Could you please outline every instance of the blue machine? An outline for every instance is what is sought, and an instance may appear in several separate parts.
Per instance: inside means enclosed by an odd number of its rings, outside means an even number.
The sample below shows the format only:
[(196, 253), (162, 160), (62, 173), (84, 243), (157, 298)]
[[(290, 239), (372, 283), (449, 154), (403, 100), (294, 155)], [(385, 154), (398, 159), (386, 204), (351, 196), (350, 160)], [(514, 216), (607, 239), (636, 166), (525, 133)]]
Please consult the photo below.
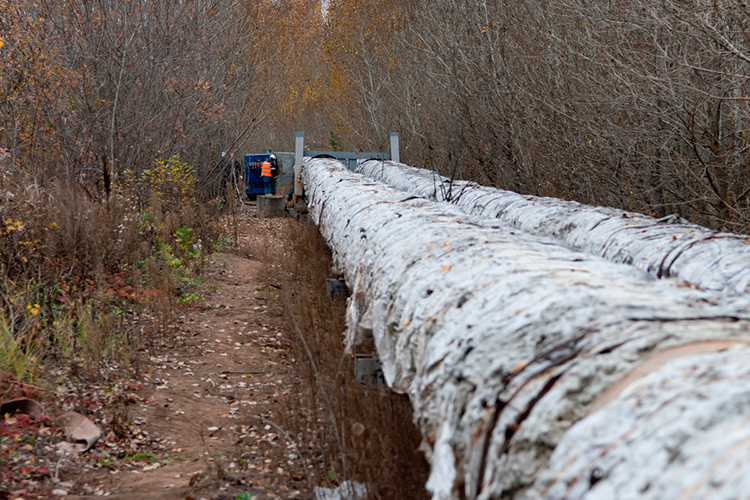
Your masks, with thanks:
[[(257, 154), (253, 155), (247, 154), (244, 156), (245, 168), (245, 192), (250, 200), (254, 200), (257, 195), (264, 195), (264, 183), (260, 176), (262, 163), (267, 160), (271, 162), (277, 173), (279, 168), (271, 158), (271, 153), (267, 154)], [(272, 194), (276, 194), (276, 177), (274, 177), (272, 185)]]

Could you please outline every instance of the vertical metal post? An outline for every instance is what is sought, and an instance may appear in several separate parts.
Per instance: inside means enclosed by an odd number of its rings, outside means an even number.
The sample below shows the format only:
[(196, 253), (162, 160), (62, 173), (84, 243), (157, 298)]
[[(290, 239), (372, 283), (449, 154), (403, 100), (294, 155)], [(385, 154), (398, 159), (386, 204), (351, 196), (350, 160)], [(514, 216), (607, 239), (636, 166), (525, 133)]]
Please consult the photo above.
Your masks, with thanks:
[(398, 133), (392, 132), (390, 135), (391, 161), (398, 163), (400, 162), (399, 151), (399, 138)]
[(294, 177), (294, 192), (296, 196), (301, 196), (303, 193), (303, 189), (300, 178), (300, 171), (303, 159), (304, 151), (304, 132), (298, 131), (295, 137), (295, 154)]

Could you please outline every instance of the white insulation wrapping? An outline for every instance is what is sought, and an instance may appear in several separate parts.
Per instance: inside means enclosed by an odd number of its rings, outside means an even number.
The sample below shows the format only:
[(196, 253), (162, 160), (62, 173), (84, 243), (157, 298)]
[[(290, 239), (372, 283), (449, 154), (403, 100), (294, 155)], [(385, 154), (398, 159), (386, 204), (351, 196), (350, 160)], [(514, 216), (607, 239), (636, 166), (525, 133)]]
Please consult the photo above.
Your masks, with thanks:
[(673, 280), (658, 280), (635, 268), (576, 251), (549, 239), (529, 235), (499, 220), (470, 216), (457, 206), (418, 198), (348, 171), (334, 160), (307, 160), (302, 173), (312, 215), (334, 253), (335, 265), (343, 272), (350, 287), (347, 340), (351, 345), (364, 335), (373, 335), (388, 385), (409, 395), (432, 469), (427, 487), (435, 499), (518, 499), (747, 498), (750, 487), (750, 319), (746, 298), (727, 299)]
[(462, 207), (471, 214), (501, 219), (515, 227), (534, 234), (554, 237), (563, 241), (576, 250), (604, 257), (614, 262), (630, 264), (657, 277), (677, 277), (702, 288), (730, 294), (745, 294), (750, 286), (750, 236), (730, 233), (720, 233), (685, 221), (675, 216), (657, 219), (640, 214), (609, 208), (589, 206), (553, 198), (526, 196), (465, 181), (452, 181), (431, 171), (387, 161), (370, 160), (360, 161), (357, 171), (364, 175), (415, 195), (438, 201), (450, 201)]

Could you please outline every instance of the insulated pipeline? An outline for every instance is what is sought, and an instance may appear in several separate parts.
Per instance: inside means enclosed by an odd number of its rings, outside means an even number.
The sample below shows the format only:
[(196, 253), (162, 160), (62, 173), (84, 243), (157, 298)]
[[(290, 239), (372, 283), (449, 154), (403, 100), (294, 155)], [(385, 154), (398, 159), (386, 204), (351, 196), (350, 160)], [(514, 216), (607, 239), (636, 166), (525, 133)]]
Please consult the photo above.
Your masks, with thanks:
[(359, 162), (358, 171), (364, 175), (415, 195), (438, 201), (448, 201), (462, 207), (473, 215), (497, 218), (532, 234), (554, 237), (577, 250), (606, 258), (614, 262), (630, 264), (656, 277), (677, 277), (697, 287), (735, 295), (745, 294), (750, 286), (750, 236), (717, 232), (685, 221), (675, 216), (657, 219), (640, 214), (610, 208), (590, 206), (553, 198), (526, 196), (465, 181), (452, 181), (431, 171), (392, 162), (370, 160)]
[(409, 395), (428, 453), (432, 471), (427, 486), (434, 499), (544, 498), (549, 499), (677, 498), (686, 492), (697, 492), (695, 498), (730, 499), (750, 490), (750, 356), (750, 309), (746, 298), (723, 299), (711, 292), (683, 286), (677, 280), (658, 280), (639, 269), (573, 250), (556, 240), (528, 234), (500, 220), (473, 216), (454, 205), (428, 201), (348, 171), (336, 160), (308, 160), (301, 170), (313, 217), (333, 251), (335, 264), (344, 273), (353, 293), (348, 303), (346, 342), (354, 348), (366, 335), (374, 339), (388, 385)]

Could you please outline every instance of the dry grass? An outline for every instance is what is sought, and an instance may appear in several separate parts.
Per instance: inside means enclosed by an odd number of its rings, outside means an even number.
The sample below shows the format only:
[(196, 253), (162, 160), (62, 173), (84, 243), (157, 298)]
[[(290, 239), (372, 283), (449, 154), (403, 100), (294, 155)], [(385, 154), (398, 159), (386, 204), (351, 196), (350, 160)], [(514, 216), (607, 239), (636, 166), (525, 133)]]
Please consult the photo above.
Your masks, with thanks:
[[(154, 325), (165, 325), (179, 297), (200, 272), (202, 257), (196, 252), (198, 240), (209, 250), (217, 234), (212, 218), (192, 200), (164, 210), (164, 200), (156, 195), (142, 201), (135, 189), (124, 187), (117, 189), (109, 197), (92, 195), (91, 191), (78, 184), (57, 183), (45, 188), (15, 184), (5, 181), (0, 196), (0, 350), (0, 398), (15, 385), (35, 382), (42, 367), (62, 363), (85, 367), (93, 374), (100, 363), (114, 360), (126, 367), (132, 362), (133, 346), (138, 345), (141, 326), (132, 320), (145, 310), (156, 310)], [(176, 234), (191, 227), (191, 242), (176, 240)]]
[[(298, 375), (297, 397), (290, 400), (285, 424), (299, 442), (308, 444), (307, 454), (314, 457), (314, 483), (334, 486), (350, 478), (371, 486), (370, 499), (414, 499), (429, 498), (424, 488), (429, 470), (423, 454), (418, 449), (422, 438), (412, 420), (411, 408), (407, 397), (376, 386), (363, 386), (354, 379), (354, 357), (344, 353), (342, 333), (345, 327), (346, 298), (328, 298), (324, 281), (331, 276), (331, 252), (316, 229), (300, 223), (290, 224), (286, 239), (288, 246), (282, 262), (285, 284), (282, 294), (287, 310), (289, 332), (298, 332), (298, 336), (293, 335), (294, 368)], [(370, 354), (373, 346), (360, 346), (361, 354)]]

